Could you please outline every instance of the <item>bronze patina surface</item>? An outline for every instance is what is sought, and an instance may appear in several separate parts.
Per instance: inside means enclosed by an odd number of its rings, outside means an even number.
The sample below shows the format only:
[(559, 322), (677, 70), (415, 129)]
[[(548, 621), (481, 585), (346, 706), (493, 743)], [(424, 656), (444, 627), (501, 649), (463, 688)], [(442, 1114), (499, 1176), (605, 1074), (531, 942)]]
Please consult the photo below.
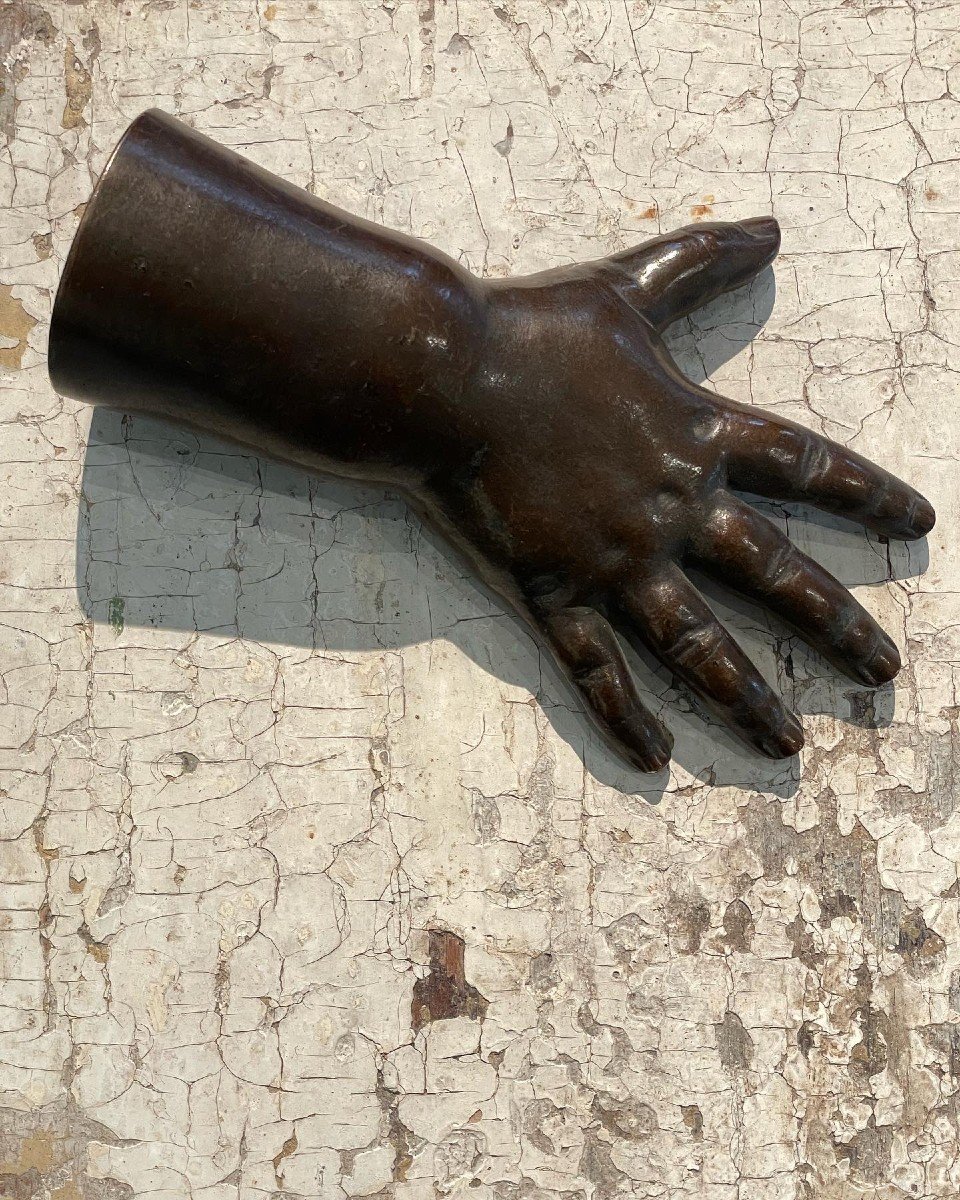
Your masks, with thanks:
[(920, 538), (934, 526), (933, 508), (916, 491), (856, 454), (789, 421), (718, 397), (682, 376), (660, 337), (669, 323), (750, 278), (774, 259), (781, 238), (774, 218), (690, 226), (605, 259), (509, 280), (481, 281), (438, 250), (323, 203), (156, 110), (133, 122), (97, 184), (64, 269), (50, 329), (49, 368), (55, 389), (71, 397), (187, 422), (314, 470), (390, 484), (453, 543), (480, 576), (528, 620), (553, 652), (607, 739), (640, 770), (658, 770), (670, 759), (671, 735), (642, 702), (613, 628), (641, 642), (738, 735), (771, 758), (795, 754), (803, 743), (801, 726), (718, 621), (685, 572), (693, 566), (776, 612), (831, 661), (867, 687), (891, 680), (901, 665), (893, 642), (835, 578), (795, 548), (782, 532), (735, 492), (810, 503), (894, 538)]

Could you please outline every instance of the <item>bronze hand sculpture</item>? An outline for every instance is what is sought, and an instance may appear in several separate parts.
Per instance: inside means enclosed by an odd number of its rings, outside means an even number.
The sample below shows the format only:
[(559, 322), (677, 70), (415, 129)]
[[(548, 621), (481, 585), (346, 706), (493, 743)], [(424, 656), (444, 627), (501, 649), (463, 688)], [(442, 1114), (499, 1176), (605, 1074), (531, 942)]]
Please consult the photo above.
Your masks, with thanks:
[(672, 738), (642, 702), (612, 625), (634, 634), (738, 735), (772, 758), (798, 752), (802, 728), (715, 617), (684, 571), (692, 564), (782, 615), (812, 645), (866, 686), (891, 680), (900, 666), (896, 647), (851, 595), (733, 490), (814, 504), (896, 538), (923, 537), (935, 523), (932, 507), (916, 491), (857, 455), (788, 421), (717, 397), (681, 375), (660, 338), (666, 325), (748, 279), (774, 259), (780, 234), (773, 218), (691, 226), (599, 261), (511, 280), (482, 281), (439, 251), (333, 208), (160, 113), (151, 110), (131, 125), (98, 182), (65, 266), (52, 319), (48, 364), (55, 388), (70, 396), (188, 422), (313, 469), (394, 485), (459, 549), (480, 576), (529, 620), (554, 653), (609, 742), (641, 770), (661, 769), (669, 760)]

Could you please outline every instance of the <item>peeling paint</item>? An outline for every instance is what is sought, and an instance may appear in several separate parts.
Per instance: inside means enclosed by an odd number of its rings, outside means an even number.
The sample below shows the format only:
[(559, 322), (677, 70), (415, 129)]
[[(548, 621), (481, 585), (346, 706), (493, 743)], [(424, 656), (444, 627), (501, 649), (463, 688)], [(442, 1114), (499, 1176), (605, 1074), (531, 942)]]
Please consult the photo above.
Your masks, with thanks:
[(19, 371), (27, 347), (29, 335), (37, 323), (36, 319), (28, 313), (19, 299), (15, 297), (11, 286), (0, 284), (0, 367)]
[(483, 1020), (489, 1002), (465, 979), (465, 941), (455, 934), (441, 930), (431, 930), (429, 934), (429, 973), (413, 986), (411, 1023), (414, 1033), (430, 1022), (463, 1016), (473, 1020)]
[(56, 31), (49, 13), (39, 4), (22, 0), (8, 0), (0, 9), (0, 131), (9, 145), (15, 135), (18, 105), (18, 89), (28, 76), (30, 56), (30, 42), (37, 42), (47, 48), (54, 42)]
[(93, 87), (91, 74), (87, 67), (79, 57), (72, 41), (68, 40), (64, 51), (63, 68), (66, 101), (61, 120), (64, 130), (86, 127), (87, 121), (84, 112), (91, 99)]
[[(91, 1168), (93, 1164), (88, 1157), (88, 1148), (95, 1140), (105, 1147), (116, 1144), (116, 1140), (107, 1128), (81, 1113), (72, 1101), (67, 1100), (45, 1106), (34, 1112), (18, 1112), (0, 1108), (0, 1195), (12, 1200), (131, 1200), (134, 1191), (114, 1180), (98, 1177)], [(73, 1064), (69, 1060), (64, 1068), (67, 1076), (72, 1072)]]
[[(960, 366), (957, 5), (894, 1), (539, 3), (94, 0), (0, 6), (0, 420), (0, 1195), (55, 1200), (476, 1197), (485, 1200), (955, 1200), (960, 1193), (959, 589), (950, 538), (958, 523), (956, 412)], [(906, 665), (896, 687), (867, 692), (842, 679), (773, 618), (711, 592), (733, 632), (803, 718), (808, 742), (799, 765), (755, 761), (691, 715), (669, 680), (638, 665), (644, 689), (676, 737), (676, 760), (662, 778), (631, 775), (595, 740), (539, 650), (393, 495), (301, 473), (144, 416), (92, 411), (53, 395), (44, 373), (45, 325), (66, 251), (104, 158), (131, 116), (153, 102), (336, 204), (436, 244), (477, 272), (498, 277), (594, 258), (690, 220), (778, 216), (784, 249), (774, 271), (670, 332), (670, 347), (695, 381), (825, 432), (920, 486), (941, 514), (930, 544), (906, 547), (776, 504), (763, 511), (846, 584), (895, 637)]]

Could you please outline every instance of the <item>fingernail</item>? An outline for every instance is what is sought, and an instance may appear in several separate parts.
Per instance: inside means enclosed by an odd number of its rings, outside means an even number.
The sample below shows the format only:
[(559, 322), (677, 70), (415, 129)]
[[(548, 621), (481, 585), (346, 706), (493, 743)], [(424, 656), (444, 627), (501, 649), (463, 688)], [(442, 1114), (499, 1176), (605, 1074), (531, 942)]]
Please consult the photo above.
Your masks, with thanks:
[(868, 685), (876, 687), (888, 682), (894, 678), (901, 666), (900, 656), (895, 644), (884, 634), (877, 649), (863, 668), (861, 672), (862, 677)]
[(670, 762), (673, 744), (673, 740), (667, 731), (659, 727), (652, 728), (646, 726), (635, 731), (633, 744), (627, 747), (629, 759), (633, 765), (643, 772), (657, 772), (664, 769)]
[(747, 219), (741, 222), (741, 228), (752, 237), (769, 244), (772, 258), (780, 247), (781, 233), (778, 221), (772, 215)]
[(799, 753), (804, 744), (804, 737), (802, 727), (798, 719), (792, 714), (788, 713), (779, 729), (765, 738), (761, 743), (761, 748), (764, 754), (773, 759), (779, 759), (791, 757)]
[(648, 746), (642, 751), (634, 751), (631, 756), (631, 761), (641, 772), (652, 773), (658, 772), (668, 767), (671, 757), (671, 746), (662, 745), (656, 747)]
[(910, 536), (918, 538), (926, 536), (935, 526), (936, 515), (932, 505), (923, 496), (918, 496), (913, 502), (908, 520)]

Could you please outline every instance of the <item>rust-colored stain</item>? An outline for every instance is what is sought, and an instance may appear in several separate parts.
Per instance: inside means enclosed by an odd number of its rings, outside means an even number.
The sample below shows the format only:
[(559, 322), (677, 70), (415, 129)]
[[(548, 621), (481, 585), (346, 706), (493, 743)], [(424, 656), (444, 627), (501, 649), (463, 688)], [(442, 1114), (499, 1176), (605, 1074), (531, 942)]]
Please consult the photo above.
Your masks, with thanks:
[(272, 21), (276, 16), (278, 7), (276, 3), (270, 3), (264, 11), (264, 16), (267, 21)]
[(33, 1170), (43, 1175), (50, 1171), (57, 1163), (55, 1152), (57, 1140), (52, 1132), (41, 1129), (23, 1138), (18, 1144), (16, 1159), (0, 1161), (0, 1174), (24, 1174)]
[(92, 76), (87, 68), (77, 55), (73, 42), (68, 40), (64, 53), (64, 77), (66, 96), (66, 102), (61, 120), (64, 129), (80, 128), (86, 125), (83, 111), (90, 100), (92, 92)]
[(698, 219), (711, 215), (713, 211), (711, 204), (703, 203), (695, 205), (690, 208), (690, 215)]
[(702, 1140), (703, 1132), (703, 1118), (701, 1110), (696, 1104), (681, 1106), (681, 1113), (685, 1124), (690, 1131), (695, 1140)]
[(924, 196), (928, 202), (932, 202), (941, 198), (940, 192), (932, 186), (928, 186), (925, 190)]
[(32, 235), (32, 241), (39, 260), (46, 260), (52, 255), (52, 235), (49, 231), (45, 233), (36, 233)]
[(83, 1200), (83, 1194), (74, 1180), (68, 1180), (62, 1185), (56, 1188), (50, 1192), (50, 1200)]
[(298, 1139), (295, 1131), (286, 1139), (281, 1149), (273, 1159), (274, 1174), (278, 1184), (281, 1182), (281, 1169), (280, 1164), (286, 1158), (294, 1154), (298, 1148)]
[(651, 204), (639, 214), (641, 219), (649, 220), (656, 219), (658, 215), (658, 208), (656, 204)]
[(13, 296), (12, 287), (0, 284), (0, 338), (12, 340), (17, 344), (10, 346), (0, 346), (0, 367), (16, 370), (20, 368), (30, 333), (37, 322), (24, 308), (21, 302)]
[(109, 958), (109, 947), (107, 944), (91, 939), (87, 945), (88, 953), (100, 964), (106, 964)]
[(50, 847), (46, 846), (44, 841), (45, 823), (45, 819), (41, 819), (34, 822), (32, 829), (34, 843), (38, 854), (44, 861), (49, 862), (56, 861), (59, 857), (59, 849), (55, 847)]
[(464, 963), (464, 940), (449, 931), (431, 930), (429, 934), (429, 972), (424, 978), (417, 981), (413, 989), (412, 1012), (412, 1028), (416, 1032), (429, 1022), (463, 1016), (475, 1020), (483, 1020), (489, 1003), (475, 987), (466, 982)]
[(21, 1112), (10, 1108), (0, 1109), (0, 1200), (31, 1200), (42, 1197), (52, 1200), (133, 1200), (133, 1191), (128, 1185), (112, 1178), (94, 1178), (87, 1174), (88, 1150), (92, 1143), (115, 1146), (120, 1142), (108, 1128), (82, 1114), (68, 1094), (38, 1110)]

